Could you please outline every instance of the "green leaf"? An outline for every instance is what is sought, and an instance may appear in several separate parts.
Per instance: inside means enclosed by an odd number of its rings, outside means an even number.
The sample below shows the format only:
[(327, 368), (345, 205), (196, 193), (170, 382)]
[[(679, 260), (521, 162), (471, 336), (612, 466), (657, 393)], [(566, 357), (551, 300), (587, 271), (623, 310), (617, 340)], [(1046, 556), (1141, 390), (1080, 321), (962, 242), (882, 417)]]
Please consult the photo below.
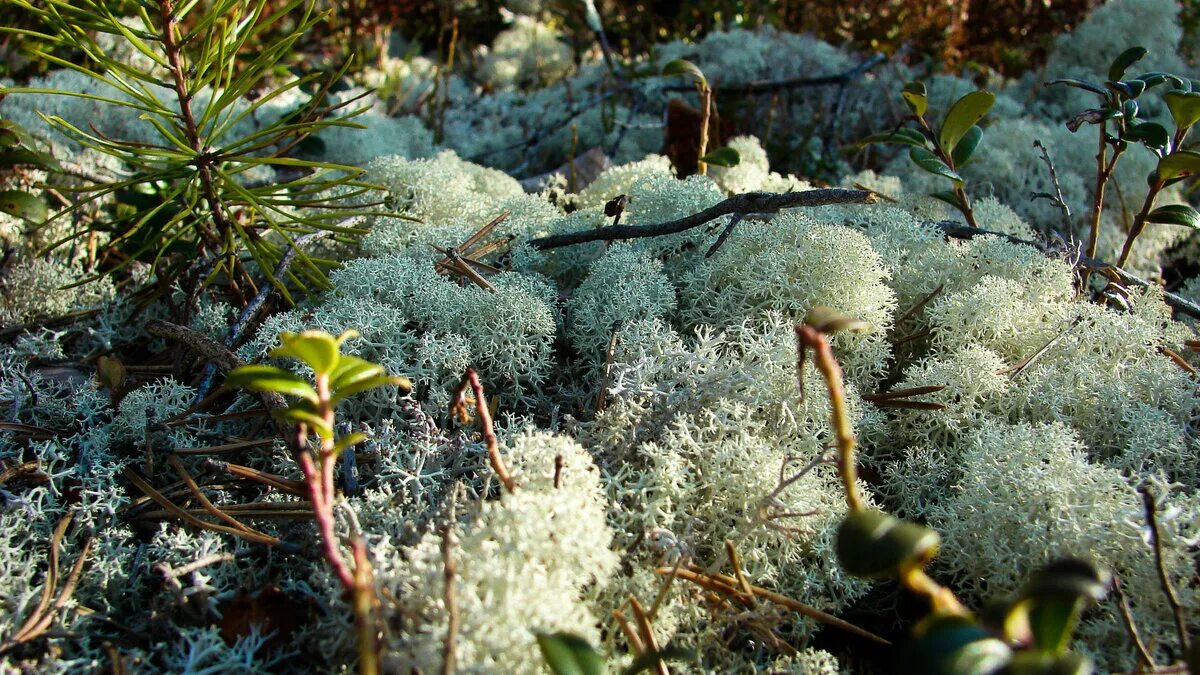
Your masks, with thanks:
[(976, 125), (969, 128), (954, 148), (951, 157), (955, 167), (960, 168), (970, 160), (981, 141), (984, 134), (982, 128)]
[(912, 112), (918, 117), (923, 117), (928, 107), (927, 91), (925, 85), (919, 81), (913, 81), (904, 85), (901, 92), (901, 96)]
[(901, 672), (925, 673), (929, 675), (963, 675), (969, 673), (993, 673), (1010, 659), (1012, 651), (1004, 642), (998, 639), (977, 623), (965, 617), (949, 615), (940, 616), (934, 615), (922, 621), (914, 638), (902, 648), (901, 657), (905, 666)]
[(1189, 128), (1200, 121), (1200, 92), (1169, 91), (1162, 95), (1178, 128), (1182, 130)]
[(737, 166), (740, 162), (740, 153), (735, 149), (729, 146), (725, 146), (707, 154), (700, 158), (700, 161), (714, 166), (725, 167), (732, 167)]
[(1111, 91), (1118, 94), (1121, 98), (1128, 99), (1135, 99), (1143, 93), (1147, 87), (1146, 81), (1132, 79), (1131, 80), (1111, 81), (1106, 81), (1105, 86)]
[(330, 401), (334, 405), (345, 399), (362, 392), (385, 386), (394, 385), (399, 386), (404, 392), (411, 391), (412, 385), (410, 379), (400, 376), (376, 375), (371, 377), (360, 379), (337, 389), (331, 396)]
[(924, 148), (915, 147), (910, 150), (910, 159), (920, 168), (928, 172), (945, 177), (961, 185), (963, 181), (960, 175), (955, 172), (940, 159), (930, 151)]
[(940, 543), (940, 536), (932, 529), (904, 521), (874, 508), (848, 513), (838, 527), (835, 549), (839, 563), (846, 572), (854, 576), (871, 578), (899, 576), (912, 567), (922, 565), (935, 554)]
[(659, 663), (673, 661), (692, 661), (696, 655), (690, 650), (668, 644), (665, 648), (657, 651), (646, 651), (633, 660), (629, 666), (622, 671), (622, 675), (636, 675), (656, 668)]
[(22, 144), (19, 135), (13, 130), (7, 127), (0, 121), (0, 148), (12, 148)]
[(665, 64), (661, 73), (664, 77), (677, 76), (681, 76), (692, 77), (703, 86), (707, 86), (707, 81), (702, 71), (696, 65), (689, 61), (682, 59), (676, 59)]
[(602, 675), (607, 672), (607, 668), (600, 656), (586, 640), (575, 635), (560, 632), (552, 634), (538, 633), (537, 638), (539, 648), (548, 667), (555, 675)]
[(1187, 227), (1194, 229), (1200, 229), (1200, 212), (1190, 206), (1182, 205), (1169, 205), (1156, 208), (1147, 215), (1147, 221), (1153, 223), (1169, 224)]
[(359, 432), (355, 432), (338, 438), (334, 445), (334, 454), (340, 454), (345, 448), (360, 444), (370, 439), (367, 434)]
[(1126, 100), (1122, 106), (1121, 115), (1125, 117), (1127, 121), (1132, 123), (1136, 118), (1140, 110), (1139, 104), (1134, 100)]
[(20, 165), (29, 165), (58, 171), (62, 169), (58, 161), (50, 154), (45, 152), (35, 151), (25, 147), (17, 147), (0, 150), (0, 167), (8, 168)]
[(1179, 150), (1159, 159), (1157, 174), (1160, 180), (1170, 180), (1182, 176), (1200, 173), (1200, 152), (1189, 150)]
[(330, 374), (330, 389), (335, 390), (347, 386), (359, 380), (385, 373), (385, 367), (351, 355), (342, 355), (339, 359), (337, 367)]
[(285, 332), (280, 335), (282, 344), (270, 352), (271, 357), (289, 357), (297, 359), (305, 363), (318, 375), (325, 375), (331, 373), (337, 365), (340, 354), (340, 343), (338, 339), (324, 331), (307, 330), (300, 333)]
[(1138, 123), (1127, 128), (1124, 135), (1124, 140), (1131, 141), (1140, 142), (1149, 148), (1159, 148), (1166, 147), (1169, 142), (1169, 135), (1166, 129), (1160, 124), (1151, 122)]
[(1034, 645), (1040, 650), (1055, 654), (1061, 654), (1066, 651), (1081, 612), (1083, 603), (1079, 597), (1059, 597), (1017, 602), (1013, 612), (1025, 612)]
[(944, 190), (930, 193), (930, 196), (954, 207), (957, 209), (961, 206), (956, 192), (952, 190)]
[(894, 131), (878, 133), (867, 137), (860, 141), (860, 145), (876, 143), (893, 143), (902, 144), (919, 147), (925, 147), (927, 143), (926, 137), (918, 130), (906, 128), (902, 128)]
[(1116, 57), (1110, 66), (1108, 73), (1108, 79), (1114, 81), (1121, 80), (1129, 66), (1140, 60), (1148, 53), (1144, 47), (1136, 46), (1126, 50)]
[(266, 365), (247, 365), (235, 369), (228, 374), (226, 381), (227, 387), (239, 387), (261, 392), (265, 391), (294, 396), (316, 403), (318, 399), (317, 393), (308, 380), (284, 369)]
[(952, 151), (965, 134), (991, 109), (995, 100), (995, 95), (985, 89), (966, 94), (955, 102), (948, 112), (939, 132), (939, 141), (942, 149), (946, 152)]
[(1093, 665), (1087, 657), (1074, 653), (1055, 655), (1037, 651), (1022, 651), (1015, 653), (1007, 665), (999, 672), (1005, 675), (1091, 675), (1094, 671)]
[(1106, 97), (1108, 96), (1108, 91), (1098, 84), (1092, 82), (1070, 78), (1064, 78), (1048, 81), (1046, 86), (1059, 84), (1081, 89)]
[(47, 206), (41, 198), (32, 194), (18, 190), (0, 191), (0, 212), (8, 214), (36, 224), (44, 222), (49, 214)]
[(273, 410), (272, 414), (275, 418), (295, 424), (306, 424), (310, 430), (315, 432), (323, 439), (333, 439), (333, 428), (326, 423), (323, 417), (317, 413), (314, 407), (306, 401), (300, 401), (287, 408)]

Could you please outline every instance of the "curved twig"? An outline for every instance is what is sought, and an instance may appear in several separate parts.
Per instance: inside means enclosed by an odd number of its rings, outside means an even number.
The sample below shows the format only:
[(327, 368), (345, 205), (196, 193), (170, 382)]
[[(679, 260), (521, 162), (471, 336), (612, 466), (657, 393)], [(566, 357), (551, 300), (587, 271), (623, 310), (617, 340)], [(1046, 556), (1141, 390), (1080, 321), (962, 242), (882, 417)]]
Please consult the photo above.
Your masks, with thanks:
[(618, 225), (534, 239), (527, 242), (535, 248), (542, 250), (595, 241), (608, 241), (660, 236), (678, 233), (699, 226), (723, 216), (739, 214), (775, 213), (784, 208), (807, 207), (853, 203), (868, 204), (877, 200), (873, 193), (861, 190), (833, 188), (783, 193), (753, 192), (732, 196), (698, 213), (665, 223), (646, 225)]

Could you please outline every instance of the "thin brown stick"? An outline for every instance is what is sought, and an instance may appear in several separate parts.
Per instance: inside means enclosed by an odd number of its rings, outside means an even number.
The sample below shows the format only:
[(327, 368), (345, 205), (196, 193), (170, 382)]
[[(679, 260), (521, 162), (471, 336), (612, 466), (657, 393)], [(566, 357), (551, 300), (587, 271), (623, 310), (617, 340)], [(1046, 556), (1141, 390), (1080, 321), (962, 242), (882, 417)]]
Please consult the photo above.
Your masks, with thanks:
[[(802, 356), (806, 348), (813, 349), (815, 365), (826, 381), (831, 409), (831, 422), (834, 430), (839, 452), (839, 467), (849, 511), (863, 511), (865, 502), (857, 482), (857, 472), (855, 464), (855, 440), (846, 409), (842, 371), (833, 354), (832, 348), (827, 336), (812, 326), (798, 324), (795, 328), (798, 353)], [(798, 371), (798, 376), (803, 372), (802, 367)]]
[(176, 448), (171, 451), (171, 455), (187, 455), (220, 454), (232, 452), (243, 449), (267, 446), (271, 445), (278, 439), (272, 438), (264, 438), (266, 439), (248, 440), (212, 446), (207, 446), (191, 448)]
[(1188, 633), (1185, 612), (1172, 583), (1170, 577), (1163, 554), (1161, 532), (1157, 517), (1157, 504), (1152, 489), (1149, 485), (1142, 485), (1140, 489), (1143, 499), (1146, 520), (1151, 532), (1156, 571), (1159, 578), (1161, 588), (1172, 610), (1181, 652), (1186, 653), (1190, 646), (1190, 638)]
[(140, 490), (158, 504), (176, 517), (191, 525), (203, 529), (207, 529), (237, 536), (253, 542), (274, 546), (279, 546), (283, 543), (277, 538), (255, 532), (248, 532), (231, 527), (208, 522), (201, 519), (189, 513), (165, 497), (140, 477), (129, 467), (125, 467), (122, 474)]
[(461, 420), (469, 419), (465, 394), (468, 384), (473, 392), (475, 406), (480, 422), (491, 467), (510, 494), (515, 491), (515, 483), (508, 471), (499, 452), (498, 440), (494, 432), (491, 415), (487, 405), (484, 391), (477, 374), (473, 368), (468, 368), (452, 397), (450, 411), (452, 417), (457, 417)]
[(935, 289), (911, 306), (893, 322), (893, 326), (898, 326), (903, 322), (915, 315), (922, 308), (942, 293), (944, 289), (944, 284), (939, 284)]
[(236, 519), (220, 510), (208, 499), (179, 459), (171, 455), (168, 460), (172, 467), (180, 476), (201, 506), (203, 510), (234, 528), (246, 532), (257, 532)]
[(1138, 651), (1139, 669), (1145, 668), (1153, 672), (1156, 668), (1155, 662), (1143, 640), (1138, 630), (1126, 595), (1123, 590), (1123, 585), (1119, 576), (1113, 575), (1113, 589), (1118, 601), (1118, 607), (1125, 628)]
[(613, 617), (617, 622), (623, 634), (627, 640), (634, 655), (637, 656), (645, 652), (645, 648), (641, 640), (636, 631), (625, 616), (620, 610), (612, 610)]
[[(820, 622), (886, 645), (891, 643), (886, 639), (837, 617), (790, 598), (757, 586), (751, 585), (752, 595), (749, 597), (739, 589), (737, 580), (721, 574), (706, 575), (703, 571), (693, 567), (678, 571), (679, 577), (708, 589), (733, 597), (749, 607), (753, 597), (760, 597), (775, 604)], [(660, 574), (668, 573), (671, 569), (659, 567), (656, 572)]]
[(619, 340), (620, 322), (614, 324), (606, 350), (604, 366), (600, 385), (594, 411), (598, 413), (602, 412), (606, 406), (607, 400), (607, 391), (610, 381), (612, 368), (614, 363), (616, 348)]
[[(630, 595), (628, 599), (632, 612), (645, 648), (652, 653), (656, 653), (660, 651), (650, 620), (636, 596)], [(656, 672), (660, 675), (669, 675), (669, 670), (663, 660), (660, 658), (656, 660)]]
[(852, 203), (867, 204), (876, 202), (876, 197), (868, 191), (837, 188), (827, 188), (785, 193), (753, 192), (732, 196), (698, 213), (665, 223), (645, 225), (617, 225), (533, 239), (527, 243), (535, 248), (542, 250), (601, 240), (607, 241), (662, 236), (682, 232), (704, 224), (723, 216), (737, 214), (775, 213), (785, 208), (808, 207)]

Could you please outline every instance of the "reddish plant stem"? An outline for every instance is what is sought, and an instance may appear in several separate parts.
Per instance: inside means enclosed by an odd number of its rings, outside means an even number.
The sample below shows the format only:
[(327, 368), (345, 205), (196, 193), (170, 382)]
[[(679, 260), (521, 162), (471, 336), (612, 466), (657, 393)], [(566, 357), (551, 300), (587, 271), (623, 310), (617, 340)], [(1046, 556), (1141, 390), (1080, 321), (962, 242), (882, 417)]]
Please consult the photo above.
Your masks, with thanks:
[(469, 385), (473, 394), (488, 454), (490, 465), (509, 493), (515, 492), (515, 482), (508, 471), (499, 452), (498, 441), (493, 428), (493, 424), (483, 388), (474, 369), (468, 368), (453, 396), (450, 410), (451, 416), (464, 421), (469, 419), (465, 397), (465, 390)]
[(834, 356), (828, 337), (821, 330), (805, 324), (798, 324), (795, 329), (799, 356), (798, 377), (803, 377), (803, 356), (807, 347), (813, 349), (815, 365), (826, 381), (831, 408), (831, 418), (839, 452), (838, 464), (849, 511), (861, 511), (864, 507), (864, 501), (858, 486), (855, 459), (855, 440), (846, 409), (842, 371)]

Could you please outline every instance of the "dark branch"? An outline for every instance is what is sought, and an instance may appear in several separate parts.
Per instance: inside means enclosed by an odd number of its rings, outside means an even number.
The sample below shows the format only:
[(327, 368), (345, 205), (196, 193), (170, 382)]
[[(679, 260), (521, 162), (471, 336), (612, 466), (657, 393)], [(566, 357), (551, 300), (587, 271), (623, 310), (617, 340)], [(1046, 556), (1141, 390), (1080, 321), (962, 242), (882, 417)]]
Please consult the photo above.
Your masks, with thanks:
[[(1082, 256), (1078, 259), (1078, 266), (1096, 271), (1111, 270), (1124, 284), (1144, 287), (1156, 286), (1162, 290), (1166, 304), (1182, 314), (1200, 319), (1200, 306), (1176, 294), (1169, 292), (1155, 284), (1101, 259)], [(1030, 246), (1047, 253), (1046, 245), (1033, 241), (1023, 239), (1004, 233), (971, 227), (956, 221), (940, 221), (933, 224), (941, 229), (946, 236), (961, 239), (970, 239), (974, 237), (987, 235), (999, 237), (1011, 243)]]
[[(816, 77), (801, 77), (776, 80), (756, 81), (742, 84), (718, 85), (713, 86), (714, 93), (719, 95), (736, 94), (754, 94), (769, 93), (784, 90), (848, 84), (875, 66), (887, 60), (886, 55), (879, 53), (849, 70), (839, 74)], [(692, 91), (696, 88), (692, 84), (664, 86), (664, 91)]]
[(783, 193), (752, 192), (730, 197), (721, 202), (698, 213), (665, 223), (646, 225), (619, 225), (533, 239), (527, 243), (535, 248), (542, 250), (601, 240), (618, 240), (660, 236), (678, 233), (704, 224), (723, 216), (737, 214), (742, 216), (761, 213), (775, 213), (784, 208), (821, 206), (825, 205), (855, 203), (863, 204), (874, 203), (876, 199), (872, 192), (860, 190), (831, 188)]

